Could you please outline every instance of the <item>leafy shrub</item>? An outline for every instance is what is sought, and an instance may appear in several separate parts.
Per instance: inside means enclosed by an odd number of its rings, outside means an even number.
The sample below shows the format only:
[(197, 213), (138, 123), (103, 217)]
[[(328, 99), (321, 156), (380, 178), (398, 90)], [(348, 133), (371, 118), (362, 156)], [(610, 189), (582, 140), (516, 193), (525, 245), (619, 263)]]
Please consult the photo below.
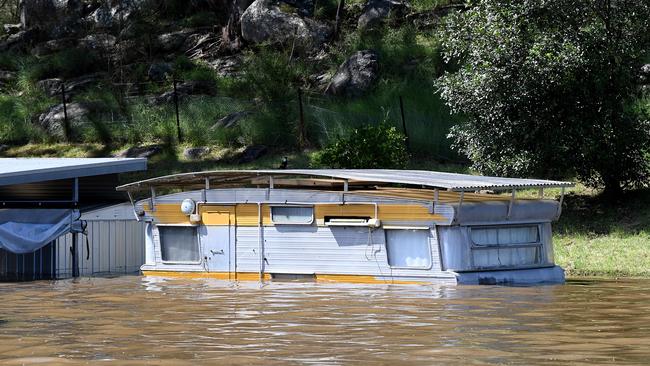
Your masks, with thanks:
[(445, 59), (459, 62), (462, 66), (457, 72), (446, 74), (439, 83), (441, 94), (454, 112), (467, 118), (466, 122), (452, 130), (458, 149), (473, 161), (475, 169), (487, 174), (526, 176), (566, 177), (575, 175), (589, 186), (604, 187), (607, 193), (650, 184), (650, 162), (646, 158), (649, 153), (650, 137), (647, 114), (632, 107), (641, 96), (638, 80), (650, 40), (650, 4), (634, 0), (621, 0), (616, 2), (559, 0), (512, 2), (483, 1), (478, 1), (467, 11), (448, 17), (444, 45)]
[(336, 168), (355, 168), (359, 169), (382, 168), (405, 168), (410, 158), (405, 146), (405, 136), (394, 127), (383, 123), (375, 126), (368, 125), (352, 130), (349, 136), (338, 138), (327, 146), (319, 153), (314, 156), (313, 161), (314, 165)]

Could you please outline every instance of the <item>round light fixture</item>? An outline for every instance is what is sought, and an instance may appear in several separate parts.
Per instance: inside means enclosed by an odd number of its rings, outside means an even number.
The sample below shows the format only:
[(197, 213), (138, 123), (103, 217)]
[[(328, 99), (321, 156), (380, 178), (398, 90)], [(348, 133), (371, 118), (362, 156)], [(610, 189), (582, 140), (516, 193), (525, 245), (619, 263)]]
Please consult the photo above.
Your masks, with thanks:
[(196, 206), (195, 202), (191, 199), (186, 199), (182, 201), (181, 206), (181, 212), (185, 214), (186, 215), (190, 215), (195, 212), (194, 211)]

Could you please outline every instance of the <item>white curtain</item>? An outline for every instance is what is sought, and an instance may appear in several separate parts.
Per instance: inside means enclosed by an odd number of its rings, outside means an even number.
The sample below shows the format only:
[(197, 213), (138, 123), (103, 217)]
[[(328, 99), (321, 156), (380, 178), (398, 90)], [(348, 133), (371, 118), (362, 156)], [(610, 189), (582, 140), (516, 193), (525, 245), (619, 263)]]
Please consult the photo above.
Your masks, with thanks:
[(271, 207), (272, 217), (272, 222), (278, 224), (310, 224), (313, 220), (313, 209), (312, 207), (278, 206), (276, 207)]
[(161, 248), (162, 260), (173, 262), (198, 262), (200, 257), (199, 252), (197, 231), (196, 227), (184, 226), (158, 226)]
[(393, 267), (403, 267), (426, 268), (431, 267), (431, 252), (429, 242), (429, 230), (390, 229), (386, 231), (386, 242), (389, 265)]

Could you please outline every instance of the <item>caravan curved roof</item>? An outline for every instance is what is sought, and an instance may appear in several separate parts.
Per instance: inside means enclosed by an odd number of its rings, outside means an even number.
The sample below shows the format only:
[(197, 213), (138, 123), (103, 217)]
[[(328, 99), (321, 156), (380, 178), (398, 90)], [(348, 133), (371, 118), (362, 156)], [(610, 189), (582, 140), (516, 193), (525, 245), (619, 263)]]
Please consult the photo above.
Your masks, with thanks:
[(273, 178), (274, 180), (293, 179), (293, 186), (313, 187), (328, 182), (332, 184), (346, 182), (351, 185), (405, 185), (429, 188), (445, 189), (451, 191), (503, 190), (537, 188), (573, 187), (574, 183), (558, 181), (531, 179), (494, 177), (452, 173), (416, 170), (362, 169), (293, 169), (291, 170), (225, 170), (177, 174), (154, 178), (119, 186), (116, 190), (125, 191), (138, 191), (148, 189), (152, 187), (199, 187), (204, 186), (207, 178), (211, 187), (263, 184), (265, 179)]

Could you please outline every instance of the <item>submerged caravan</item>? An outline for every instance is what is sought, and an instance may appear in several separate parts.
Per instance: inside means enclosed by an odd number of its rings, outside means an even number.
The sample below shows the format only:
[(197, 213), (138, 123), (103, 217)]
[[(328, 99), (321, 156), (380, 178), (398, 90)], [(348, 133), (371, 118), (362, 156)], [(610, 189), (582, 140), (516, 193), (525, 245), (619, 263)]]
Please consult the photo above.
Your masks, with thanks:
[[(116, 189), (129, 193), (137, 218), (146, 222), (146, 262), (141, 268), (145, 275), (204, 277), (235, 280), (302, 279), (364, 283), (427, 283), (508, 284), (560, 283), (564, 282), (564, 271), (554, 263), (551, 226), (560, 216), (564, 189), (574, 184), (568, 182), (490, 177), (426, 171), (391, 170), (309, 170), (233, 170), (189, 173), (160, 177), (124, 185)], [(539, 189), (539, 198), (521, 199), (515, 194), (521, 189)], [(543, 199), (546, 188), (562, 188), (560, 201)]]

